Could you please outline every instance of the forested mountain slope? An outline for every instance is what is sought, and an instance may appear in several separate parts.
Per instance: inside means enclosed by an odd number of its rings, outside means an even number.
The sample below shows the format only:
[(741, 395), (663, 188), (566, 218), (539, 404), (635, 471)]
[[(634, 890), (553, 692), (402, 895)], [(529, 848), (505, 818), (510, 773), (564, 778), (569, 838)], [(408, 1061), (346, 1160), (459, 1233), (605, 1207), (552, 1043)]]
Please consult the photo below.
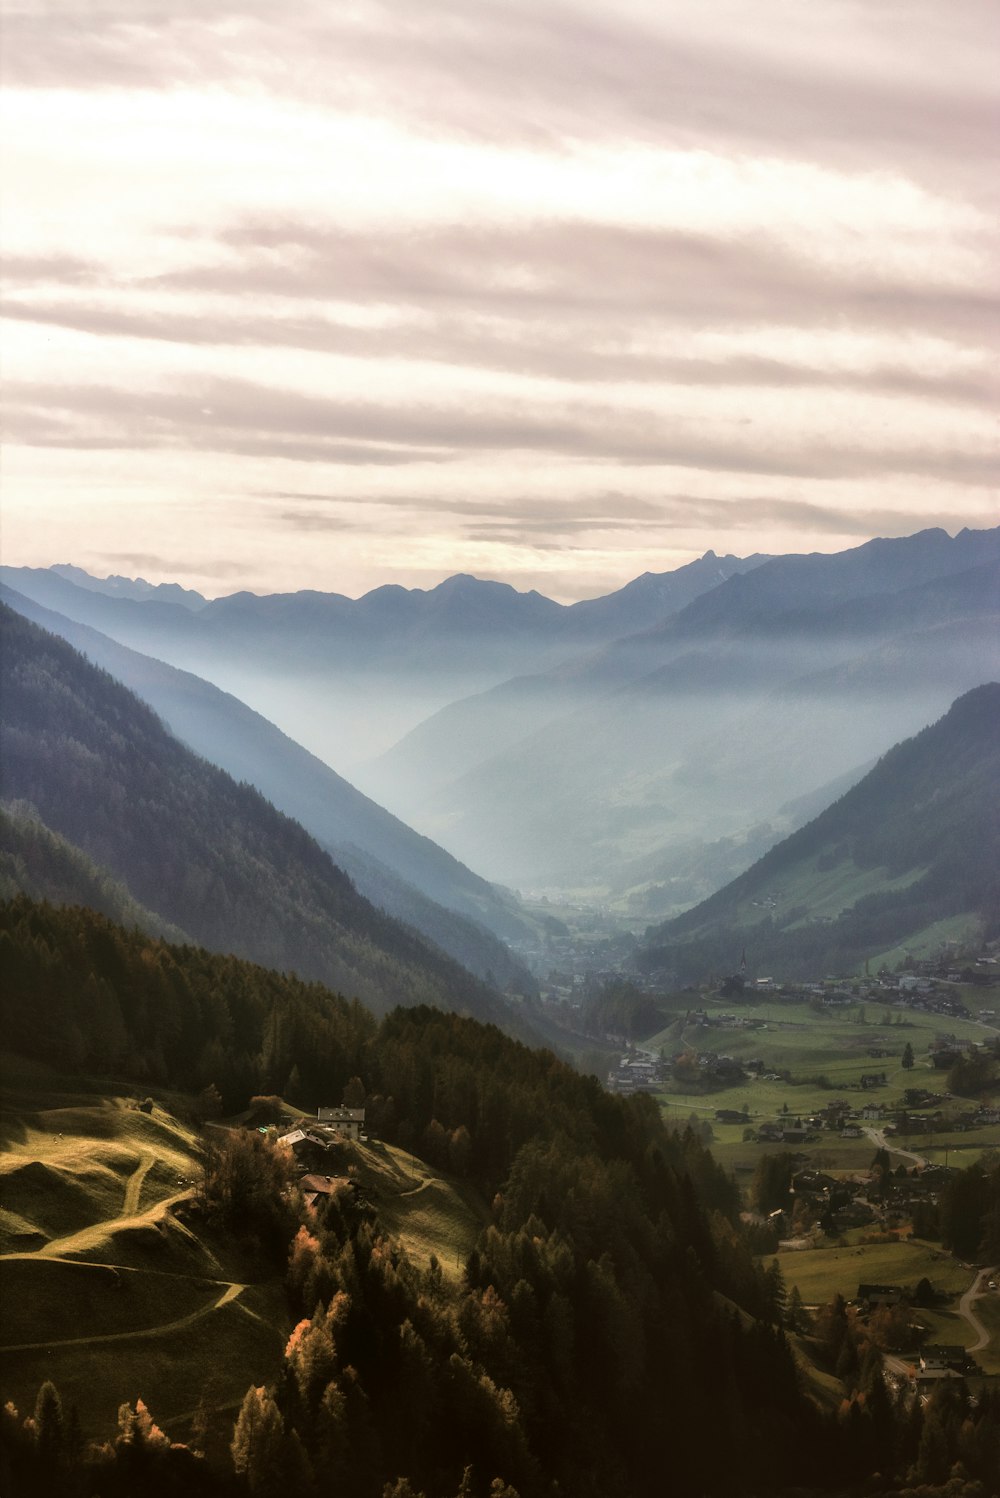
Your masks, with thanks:
[[(780, 1331), (776, 1278), (755, 1264), (739, 1227), (736, 1189), (693, 1134), (670, 1134), (651, 1098), (615, 1099), (548, 1053), (511, 1042), (495, 1028), (424, 1008), (394, 1011), (377, 1028), (369, 1016), (328, 992), (228, 958), (157, 943), (79, 910), (53, 911), (20, 899), (0, 909), (0, 938), (11, 980), (5, 998), (8, 1044), (73, 1068), (103, 1056), (127, 1073), (190, 1086), (219, 1085), (229, 1106), (298, 1072), (292, 1086), (311, 1105), (338, 1095), (348, 1077), (358, 1077), (377, 1137), (409, 1145), (433, 1166), (455, 1170), (494, 1209), (454, 1288), (433, 1268), (421, 1273), (380, 1227), (376, 1210), (340, 1189), (312, 1215), (267, 1187), (281, 1176), (256, 1132), (231, 1140), (238, 1173), (217, 1209), (229, 1236), (271, 1243), (298, 1327), (278, 1340), (271, 1370), (246, 1373), (283, 1404), (281, 1422), (299, 1453), (271, 1451), (270, 1487), (251, 1466), (257, 1490), (304, 1498), (319, 1487), (371, 1498), (405, 1474), (414, 1493), (593, 1498), (650, 1498), (663, 1492), (665, 1468), (677, 1491), (732, 1495), (737, 1477), (751, 1491), (772, 1492), (793, 1476), (820, 1471), (836, 1432), (801, 1393), (793, 1357)], [(143, 1390), (121, 1391), (109, 1351), (95, 1347), (88, 1374), (107, 1381), (110, 1410)], [(0, 1435), (16, 1458), (15, 1422), (8, 1418)], [(664, 1422), (685, 1438), (664, 1448)], [(207, 1211), (214, 1201), (210, 1179), (202, 1196)]]
[(491, 971), (499, 984), (531, 985), (527, 973), (519, 967), (499, 938), (523, 938), (530, 930), (513, 899), (487, 883), (429, 839), (418, 834), (362, 794), (329, 767), (243, 703), (200, 678), (121, 645), (88, 626), (77, 624), (0, 584), (0, 597), (19, 613), (68, 642), (146, 701), (181, 741), (240, 780), (249, 781), (276, 806), (307, 828), (351, 877), (364, 895), (391, 915), (413, 925), (481, 977)]
[(503, 1007), (489, 989), (410, 930), (376, 910), (308, 834), (251, 788), (200, 759), (168, 733), (158, 718), (130, 692), (61, 641), (4, 607), (2, 611), (4, 720), (2, 772), (5, 796), (34, 805), (44, 823), (125, 884), (133, 897), (207, 946), (322, 980), (382, 1011), (398, 1003), (427, 1002), (494, 1015)]
[[(176, 1168), (159, 1178), (159, 1218), (127, 1220), (100, 1243), (101, 1263), (62, 1262), (101, 1307), (113, 1288), (116, 1326), (135, 1318), (143, 1276), (156, 1281), (160, 1320), (137, 1337), (183, 1327), (170, 1298), (225, 1291), (202, 1311), (232, 1335), (225, 1308), (273, 1330), (269, 1355), (259, 1335), (243, 1378), (243, 1406), (218, 1408), (219, 1346), (206, 1339), (184, 1368), (191, 1387), (164, 1378), (164, 1356), (121, 1358), (122, 1339), (66, 1343), (52, 1297), (32, 1309), (46, 1338), (37, 1365), (46, 1383), (28, 1422), (8, 1403), (0, 1427), (0, 1477), (16, 1498), (87, 1492), (221, 1498), (240, 1492), (308, 1498), (329, 1490), (356, 1498), (659, 1498), (666, 1493), (728, 1498), (908, 1493), (986, 1498), (1000, 1447), (1000, 1406), (985, 1385), (972, 1402), (961, 1384), (905, 1408), (888, 1397), (875, 1330), (849, 1315), (839, 1295), (818, 1313), (808, 1347), (834, 1400), (813, 1400), (781, 1323), (787, 1319), (780, 1266), (757, 1260), (737, 1189), (692, 1131), (671, 1132), (652, 1097), (615, 1097), (557, 1060), (470, 1019), (421, 1007), (395, 1010), (381, 1022), (326, 990), (229, 958), (157, 942), (80, 909), (54, 910), (21, 898), (0, 907), (0, 946), (9, 980), (2, 997), (6, 1043), (92, 1088), (86, 1069), (96, 1060), (148, 1085), (220, 1088), (227, 1107), (286, 1084), (305, 1107), (360, 1088), (374, 1138), (335, 1147), (330, 1197), (311, 1206), (291, 1187), (289, 1154), (252, 1128), (212, 1130), (215, 1146), (199, 1189), (177, 1193)], [(447, 1275), (438, 1261), (419, 1266), (384, 1222), (382, 1193), (366, 1189), (389, 1145), (411, 1150), (477, 1201), (487, 1224)], [(954, 1183), (989, 1232), (992, 1178), (978, 1165)], [(401, 1213), (447, 1183), (430, 1178), (392, 1195), (392, 1220)], [(9, 1117), (14, 1158), (26, 1162), (44, 1134)], [(88, 1380), (89, 1427), (65, 1419), (83, 1380)], [(44, 1269), (43, 1255), (27, 1252), (0, 1266), (21, 1284), (26, 1260)], [(166, 1110), (157, 1098), (156, 1119), (132, 1140), (168, 1136)], [(35, 1394), (22, 1369), (16, 1388), (23, 1412)], [(44, 1177), (50, 1190), (65, 1180), (51, 1153)], [(105, 1255), (117, 1246), (129, 1255), (113, 1278)], [(59, 1128), (98, 1110), (60, 1110)], [(205, 1441), (205, 1418), (225, 1421), (215, 1440)], [(247, 1299), (267, 1279), (274, 1294)], [(960, 1458), (963, 1477), (943, 1485)], [(81, 1450), (91, 1434), (109, 1443)]]
[(995, 932), (1000, 914), (1000, 685), (991, 682), (962, 695), (941, 720), (889, 751), (863, 779), (812, 821), (773, 848), (741, 876), (691, 910), (647, 933), (645, 962), (674, 968), (683, 977), (738, 961), (743, 947), (752, 966), (789, 977), (855, 969), (866, 960), (919, 935), (937, 922), (964, 917)]
[(17, 802), (0, 805), (0, 899), (9, 899), (20, 893), (57, 905), (84, 905), (126, 926), (137, 926), (147, 934), (178, 942), (189, 940), (184, 932), (133, 899), (125, 885), (100, 869), (77, 847), (43, 825), (33, 808)]

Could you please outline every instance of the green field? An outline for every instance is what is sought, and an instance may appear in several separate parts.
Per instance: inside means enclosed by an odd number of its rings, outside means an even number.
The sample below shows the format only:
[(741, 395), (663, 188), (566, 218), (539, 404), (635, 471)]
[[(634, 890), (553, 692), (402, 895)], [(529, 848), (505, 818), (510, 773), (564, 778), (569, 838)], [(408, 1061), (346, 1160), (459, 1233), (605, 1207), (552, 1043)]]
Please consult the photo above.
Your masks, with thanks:
[(422, 1268), (426, 1268), (433, 1254), (447, 1279), (460, 1278), (466, 1260), (490, 1215), (476, 1193), (450, 1178), (443, 1178), (418, 1159), (394, 1147), (376, 1143), (362, 1152), (369, 1157), (360, 1167), (360, 1175), (384, 1229), (401, 1241), (409, 1256)]
[[(763, 1000), (749, 1005), (708, 999), (704, 1004), (708, 1014), (764, 1021), (760, 1029), (713, 1025), (706, 1029), (680, 1018), (644, 1043), (644, 1049), (669, 1055), (683, 1048), (732, 1056), (735, 1060), (762, 1059), (766, 1073), (789, 1072), (789, 1081), (745, 1080), (731, 1087), (707, 1092), (686, 1092), (674, 1080), (667, 1083), (661, 1097), (671, 1116), (696, 1112), (711, 1119), (716, 1109), (747, 1110), (749, 1124), (782, 1116), (785, 1109), (795, 1117), (819, 1110), (834, 1098), (841, 1096), (859, 1108), (868, 1101), (886, 1103), (899, 1099), (905, 1087), (922, 1087), (941, 1093), (948, 1086), (945, 1074), (933, 1068), (928, 1058), (928, 1047), (939, 1033), (954, 1034), (961, 1044), (981, 1040), (991, 1032), (975, 1021), (917, 1012), (889, 1011), (878, 1001), (860, 1000), (853, 1008), (818, 1014), (807, 1003), (787, 1004)], [(1000, 1146), (1000, 1126), (988, 1136), (984, 1131), (957, 1135), (948, 1142), (958, 1149)], [(859, 1083), (864, 1073), (885, 1072), (887, 1082), (862, 1094)], [(907, 1042), (913, 1047), (915, 1063), (910, 1071), (902, 1067), (902, 1054)], [(985, 1000), (982, 992), (961, 991), (976, 1007)], [(870, 1057), (869, 1049), (890, 1051), (886, 1057)]]
[(973, 1272), (963, 1268), (952, 1256), (937, 1246), (916, 1240), (893, 1243), (792, 1251), (780, 1254), (779, 1261), (788, 1290), (796, 1285), (806, 1305), (825, 1305), (838, 1293), (853, 1300), (861, 1282), (899, 1285), (912, 1288), (925, 1276), (937, 1292), (957, 1295), (967, 1290), (973, 1279)]

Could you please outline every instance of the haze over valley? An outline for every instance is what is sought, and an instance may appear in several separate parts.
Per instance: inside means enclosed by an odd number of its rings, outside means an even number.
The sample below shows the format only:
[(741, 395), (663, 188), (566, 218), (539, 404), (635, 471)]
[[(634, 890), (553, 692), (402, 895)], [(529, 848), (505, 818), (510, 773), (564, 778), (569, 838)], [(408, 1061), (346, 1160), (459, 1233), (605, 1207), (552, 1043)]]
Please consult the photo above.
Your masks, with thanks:
[[(608, 908), (634, 923), (676, 914), (723, 885), (898, 742), (940, 716), (957, 696), (997, 674), (1000, 529), (950, 535), (938, 529), (828, 555), (720, 558), (711, 553), (673, 573), (642, 576), (616, 594), (567, 607), (496, 584), (455, 577), (427, 593), (385, 588), (356, 601), (332, 593), (176, 601), (169, 588), (82, 577), (70, 568), (3, 570), (4, 584), (50, 612), (35, 615), (115, 671), (109, 640), (207, 679), (246, 702), (291, 737), (308, 722), (305, 745), (318, 759), (488, 881), (539, 896)], [(130, 656), (131, 682), (199, 752), (250, 780), (334, 847), (355, 843), (440, 900), (442, 887), (399, 853), (386, 859), (385, 832), (361, 834), (344, 811), (328, 817), (325, 794), (288, 769), (281, 778), (254, 747), (265, 728), (220, 712), (189, 679), (185, 703), (166, 684), (167, 672)], [(514, 929), (509, 913), (485, 922), (508, 937)], [(483, 914), (467, 896), (462, 914)]]

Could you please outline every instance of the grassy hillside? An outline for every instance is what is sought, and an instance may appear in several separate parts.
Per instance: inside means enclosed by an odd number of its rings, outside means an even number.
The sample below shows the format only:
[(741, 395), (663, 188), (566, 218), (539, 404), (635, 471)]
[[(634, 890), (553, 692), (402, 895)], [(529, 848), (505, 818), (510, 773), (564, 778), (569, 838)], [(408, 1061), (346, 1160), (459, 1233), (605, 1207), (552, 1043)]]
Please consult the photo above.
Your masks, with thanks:
[[(76, 1404), (85, 1436), (109, 1436), (119, 1404), (141, 1397), (171, 1435), (186, 1435), (194, 1409), (204, 1397), (214, 1410), (235, 1410), (250, 1381), (274, 1382), (292, 1323), (281, 1268), (205, 1231), (186, 1211), (201, 1179), (203, 1146), (199, 1129), (157, 1100), (149, 1114), (139, 1111), (138, 1100), (100, 1078), (65, 1078), (38, 1063), (7, 1057), (0, 1082), (0, 1190), (0, 1265), (2, 1396), (29, 1410), (42, 1380), (54, 1379), (66, 1404)], [(434, 1255), (447, 1279), (456, 1280), (489, 1214), (475, 1192), (394, 1145), (344, 1145), (337, 1164), (357, 1180), (380, 1225), (424, 1268)]]
[(683, 974), (738, 960), (743, 947), (754, 966), (778, 968), (784, 976), (850, 970), (895, 947), (920, 943), (928, 929), (947, 921), (955, 932), (995, 922), (1000, 886), (1000, 687), (993, 683), (964, 694), (940, 721), (888, 752), (864, 778), (823, 813), (770, 851), (745, 873), (689, 912), (647, 933), (647, 960), (654, 965), (674, 966)]
[(250, 1369), (263, 1378), (273, 1377), (279, 1365), (288, 1319), (278, 1283), (220, 1245), (201, 1240), (186, 1227), (177, 1212), (201, 1174), (201, 1148), (194, 1128), (157, 1103), (149, 1114), (139, 1111), (137, 1099), (95, 1079), (65, 1078), (38, 1064), (8, 1057), (3, 1064), (0, 1110), (3, 1144), (0, 1172), (5, 1207), (0, 1222), (0, 1290), (4, 1306), (2, 1339), (3, 1397), (30, 1409), (40, 1382), (52, 1377), (77, 1408), (85, 1435), (105, 1435), (118, 1404), (141, 1397), (168, 1423), (194, 1409), (206, 1388), (217, 1405), (242, 1398)]

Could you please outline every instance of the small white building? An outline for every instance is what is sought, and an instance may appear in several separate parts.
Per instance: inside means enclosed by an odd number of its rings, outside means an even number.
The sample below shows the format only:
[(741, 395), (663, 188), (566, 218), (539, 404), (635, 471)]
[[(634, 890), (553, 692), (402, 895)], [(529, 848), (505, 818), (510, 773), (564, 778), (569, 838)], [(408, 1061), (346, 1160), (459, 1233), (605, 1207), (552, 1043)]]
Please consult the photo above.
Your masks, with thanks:
[(317, 1123), (330, 1127), (352, 1140), (360, 1140), (365, 1122), (365, 1108), (350, 1108), (342, 1106), (340, 1107), (320, 1107), (317, 1112)]

